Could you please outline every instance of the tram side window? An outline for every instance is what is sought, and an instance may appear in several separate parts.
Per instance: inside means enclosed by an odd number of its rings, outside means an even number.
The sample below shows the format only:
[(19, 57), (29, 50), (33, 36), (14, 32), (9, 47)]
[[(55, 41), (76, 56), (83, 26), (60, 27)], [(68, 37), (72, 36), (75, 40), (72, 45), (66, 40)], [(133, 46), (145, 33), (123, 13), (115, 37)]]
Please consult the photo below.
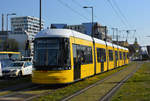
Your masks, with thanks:
[(127, 59), (129, 59), (129, 55), (130, 54), (126, 53), (127, 57)]
[(101, 58), (100, 55), (101, 51), (100, 53), (100, 48), (97, 48), (97, 61), (100, 62), (101, 62)]
[(122, 53), (120, 52), (119, 51), (120, 55), (120, 60), (122, 60)]
[(93, 62), (92, 57), (92, 48), (87, 46), (79, 45), (77, 45), (73, 44), (73, 48), (74, 56), (73, 56), (75, 61), (75, 59), (77, 59), (81, 61), (81, 64), (89, 64)]
[(90, 47), (86, 47), (86, 52), (85, 50), (86, 54), (86, 63), (92, 63), (93, 62), (92, 59), (92, 48)]
[(109, 50), (109, 60), (112, 61), (113, 61), (113, 51), (111, 50)]
[(117, 61), (118, 59), (118, 53), (119, 52), (115, 51), (115, 57)]
[(123, 53), (124, 61), (126, 58), (126, 56), (124, 51)]
[(106, 53), (105, 49), (101, 48), (97, 48), (97, 61), (100, 62), (105, 62), (106, 60)]

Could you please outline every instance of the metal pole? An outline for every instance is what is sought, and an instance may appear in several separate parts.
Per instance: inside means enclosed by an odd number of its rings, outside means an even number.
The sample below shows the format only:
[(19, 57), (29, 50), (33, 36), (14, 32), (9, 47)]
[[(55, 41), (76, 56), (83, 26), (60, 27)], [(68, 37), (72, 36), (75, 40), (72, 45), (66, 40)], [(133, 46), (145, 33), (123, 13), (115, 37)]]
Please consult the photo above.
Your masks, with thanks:
[(95, 51), (95, 47), (94, 34), (94, 22), (93, 24), (94, 20), (93, 11), (93, 7), (92, 6), (88, 7), (89, 6), (85, 6), (82, 8), (91, 8), (92, 10), (92, 29), (91, 36), (93, 40), (93, 44), (94, 54), (94, 71), (96, 75), (96, 60)]
[(92, 37), (93, 41), (94, 53), (94, 74), (96, 74), (96, 60), (95, 51), (95, 47), (94, 34), (94, 22), (93, 24), (94, 20), (94, 18), (93, 14), (94, 16), (93, 11), (93, 7), (91, 7), (92, 9)]
[(2, 31), (4, 31), (4, 14), (2, 14)]
[(8, 13), (7, 15), (7, 26), (6, 29), (8, 33)]
[(40, 30), (40, 32), (42, 28), (41, 27), (41, 8), (42, 4), (41, 6), (41, 0), (40, 1), (40, 21), (39, 19), (40, 23), (39, 21)]
[(113, 41), (114, 39), (114, 29), (116, 28), (112, 28), (113, 32)]
[(128, 40), (128, 38), (129, 30), (125, 31), (127, 32), (126, 43)]
[(117, 33), (116, 37), (117, 41), (117, 46), (118, 44), (118, 28), (116, 28), (116, 35)]
[(93, 20), (94, 22), (93, 13), (93, 7), (91, 7), (92, 9), (92, 37), (94, 37), (94, 27)]
[(105, 40), (107, 43), (107, 28), (108, 27), (104, 26), (105, 30)]

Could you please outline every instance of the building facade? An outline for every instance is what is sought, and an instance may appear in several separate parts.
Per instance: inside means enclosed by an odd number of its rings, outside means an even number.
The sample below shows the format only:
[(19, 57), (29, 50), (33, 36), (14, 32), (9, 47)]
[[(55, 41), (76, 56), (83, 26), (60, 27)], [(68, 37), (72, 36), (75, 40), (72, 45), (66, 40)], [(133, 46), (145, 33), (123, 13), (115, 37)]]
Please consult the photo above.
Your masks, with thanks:
[(129, 43), (126, 41), (113, 41), (113, 43), (124, 47), (129, 47)]
[[(35, 35), (39, 32), (40, 28), (39, 22), (39, 18), (34, 17), (30, 16), (24, 16), (20, 17), (12, 17), (11, 20), (11, 28), (12, 32), (13, 33), (9, 34), (9, 38), (11, 39), (15, 39), (19, 44), (19, 51), (23, 54), (21, 55), (27, 56), (29, 56), (25, 54), (27, 53), (28, 54), (27, 52), (31, 52), (32, 55), (33, 49), (33, 42)], [(42, 19), (42, 22), (41, 26), (43, 30), (44, 25), (44, 21)], [(30, 49), (25, 48), (28, 46), (26, 46), (29, 42), (30, 47), (29, 45)]]
[[(11, 30), (13, 33), (14, 34), (25, 34), (27, 32), (29, 35), (29, 40), (33, 40), (36, 33), (38, 33), (40, 29), (39, 20), (40, 19), (35, 17), (29, 16), (25, 16), (21, 17), (12, 17), (11, 20)], [(44, 24), (43, 20), (42, 22), (41, 26), (42, 24), (42, 30), (44, 25)]]
[(85, 29), (83, 25), (68, 25), (67, 28), (73, 30), (83, 33), (85, 33)]
[(0, 51), (4, 51), (4, 43), (8, 38), (9, 33), (11, 33), (11, 31), (6, 32), (8, 31), (0, 31)]
[(93, 22), (93, 34), (92, 31), (92, 23), (83, 23), (80, 25), (68, 25), (67, 28), (70, 29), (83, 33), (94, 37), (102, 40), (106, 40), (107, 38), (107, 41), (111, 42), (112, 40), (111, 36), (107, 35), (107, 27), (105, 26), (103, 26), (96, 22)]

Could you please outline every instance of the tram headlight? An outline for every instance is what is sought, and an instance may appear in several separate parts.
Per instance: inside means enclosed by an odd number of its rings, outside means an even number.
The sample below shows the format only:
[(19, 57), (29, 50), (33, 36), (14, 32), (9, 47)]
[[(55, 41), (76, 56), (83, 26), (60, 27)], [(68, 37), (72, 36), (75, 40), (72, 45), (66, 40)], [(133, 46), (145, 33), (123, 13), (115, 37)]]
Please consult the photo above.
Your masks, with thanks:
[(71, 68), (69, 65), (68, 67), (64, 67), (64, 70), (70, 70)]

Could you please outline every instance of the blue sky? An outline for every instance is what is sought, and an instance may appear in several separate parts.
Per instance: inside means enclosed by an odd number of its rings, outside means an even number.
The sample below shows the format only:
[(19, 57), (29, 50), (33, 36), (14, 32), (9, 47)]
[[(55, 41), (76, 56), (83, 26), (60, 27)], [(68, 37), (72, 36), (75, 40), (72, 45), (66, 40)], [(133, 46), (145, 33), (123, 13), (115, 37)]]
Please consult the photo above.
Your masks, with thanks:
[[(136, 36), (140, 45), (150, 45), (150, 38), (146, 37), (146, 36), (150, 36), (150, 12), (149, 14), (150, 8), (150, 0), (43, 0), (42, 6), (42, 12), (43, 10), (42, 17), (45, 22), (45, 28), (49, 26), (51, 23), (55, 23), (76, 24), (80, 24), (82, 23), (91, 21), (91, 10), (89, 9), (84, 9), (81, 7), (86, 6), (93, 6), (94, 8), (94, 21), (96, 21), (103, 25), (104, 25), (108, 26), (109, 30), (109, 35), (112, 35), (112, 32), (111, 27), (119, 28), (121, 30), (131, 30), (137, 29), (135, 35), (132, 30), (131, 32), (129, 36), (128, 39), (130, 43), (134, 43), (133, 42)], [(39, 17), (39, 0), (0, 0), (0, 14), (4, 13), (6, 17), (6, 13), (11, 13), (15, 12), (18, 16), (34, 16)], [(122, 17), (118, 17), (118, 16), (114, 11), (108, 1), (110, 1), (113, 3), (113, 7), (117, 7), (115, 5), (117, 4), (125, 17), (125, 19)], [(120, 40), (124, 40), (126, 39), (121, 37), (125, 37), (127, 33), (123, 32), (119, 34), (121, 36)], [(121, 21), (122, 18), (125, 21)], [(114, 6), (114, 1), (116, 2)], [(0, 22), (1, 24), (1, 20), (0, 18)], [(0, 27), (1, 29), (1, 25), (0, 23)], [(120, 12), (119, 15), (121, 16)]]

